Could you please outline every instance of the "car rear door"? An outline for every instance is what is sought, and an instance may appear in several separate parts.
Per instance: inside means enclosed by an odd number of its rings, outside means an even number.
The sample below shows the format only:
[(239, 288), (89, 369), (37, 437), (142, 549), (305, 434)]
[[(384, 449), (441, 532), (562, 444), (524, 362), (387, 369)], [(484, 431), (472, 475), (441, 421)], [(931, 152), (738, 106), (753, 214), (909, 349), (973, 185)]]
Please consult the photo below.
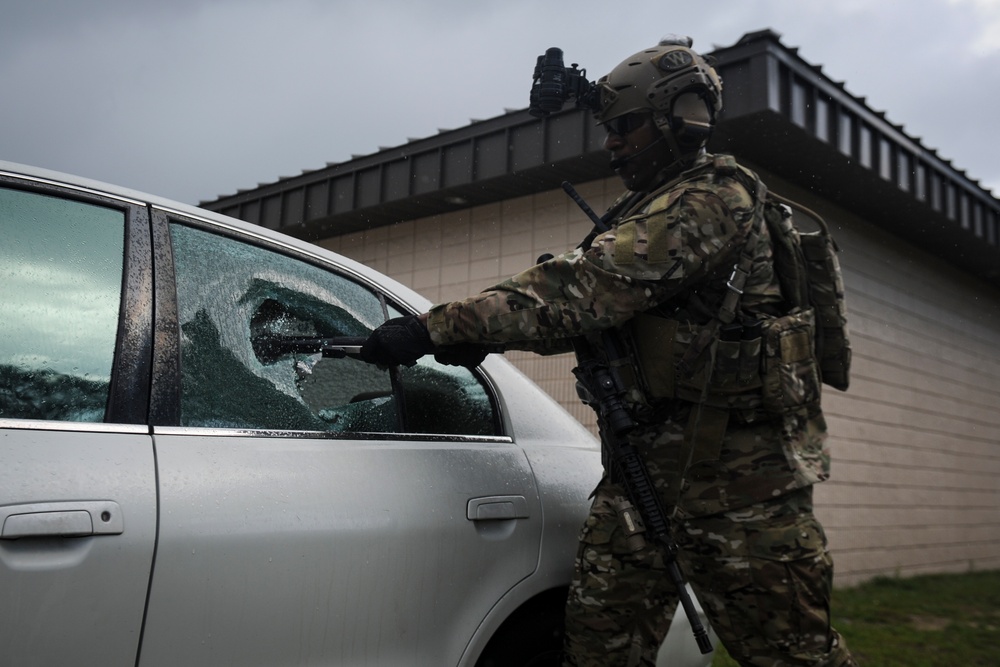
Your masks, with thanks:
[[(315, 337), (362, 336), (396, 311), (364, 276), (339, 274), (271, 239), (246, 237), (220, 226), (163, 211), (153, 213), (159, 265), (176, 267), (176, 327), (159, 336), (153, 403), (157, 419), (154, 434), (160, 481), (161, 526), (140, 665), (454, 665), (490, 608), (505, 592), (536, 569), (541, 535), (539, 500), (525, 453), (501, 432), (495, 390), (483, 376), (428, 361), (394, 373), (351, 358), (326, 357), (292, 343)], [(168, 312), (166, 278), (158, 272), (158, 313)], [(164, 383), (176, 369), (176, 385)]]
[(142, 204), (0, 172), (0, 415), (0, 663), (10, 665), (98, 664), (135, 665), (154, 549), (156, 522), (155, 469), (146, 417), (151, 325), (151, 295), (148, 214)]

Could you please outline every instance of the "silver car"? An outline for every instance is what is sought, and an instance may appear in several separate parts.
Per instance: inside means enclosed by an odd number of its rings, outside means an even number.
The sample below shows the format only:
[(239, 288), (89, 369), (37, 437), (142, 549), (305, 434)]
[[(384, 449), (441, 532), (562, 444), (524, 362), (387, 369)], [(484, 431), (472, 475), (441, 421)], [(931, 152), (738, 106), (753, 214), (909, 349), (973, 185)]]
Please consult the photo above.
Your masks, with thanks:
[[(0, 663), (12, 665), (342, 665), (445, 666), (555, 664), (561, 612), (588, 494), (601, 475), (599, 448), (587, 430), (496, 354), (472, 371), (423, 360), (412, 368), (384, 370), (357, 360), (355, 342), (387, 318), (428, 308), (427, 300), (365, 266), (278, 233), (181, 204), (68, 176), (0, 162)], [(676, 627), (665, 649), (674, 665), (707, 665), (683, 627)]]

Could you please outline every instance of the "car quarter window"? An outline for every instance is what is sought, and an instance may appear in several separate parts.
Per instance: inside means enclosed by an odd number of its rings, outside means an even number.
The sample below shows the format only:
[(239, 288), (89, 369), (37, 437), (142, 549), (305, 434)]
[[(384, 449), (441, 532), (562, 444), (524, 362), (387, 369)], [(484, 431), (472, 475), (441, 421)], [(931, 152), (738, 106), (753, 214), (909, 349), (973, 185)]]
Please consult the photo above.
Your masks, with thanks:
[(174, 222), (170, 227), (176, 276), (181, 358), (181, 424), (187, 426), (344, 432), (409, 432), (482, 435), (494, 433), (497, 422), (488, 391), (471, 372), (426, 361), (402, 372), (394, 380), (390, 372), (350, 356), (326, 357), (306, 342), (320, 338), (363, 337), (386, 319), (384, 303), (374, 291), (341, 275), (275, 251)]
[[(440, 364), (431, 356), (424, 356), (413, 367), (403, 367), (400, 372), (406, 409), (408, 431), (416, 433), (429, 433), (483, 435), (499, 434), (499, 419), (489, 393), (476, 375), (466, 368)], [(396, 317), (402, 314), (390, 307), (390, 317)]]
[(102, 422), (107, 406), (121, 299), (124, 247), (125, 213), (118, 210), (10, 188), (0, 188), (0, 303), (4, 312), (0, 320), (0, 418)]

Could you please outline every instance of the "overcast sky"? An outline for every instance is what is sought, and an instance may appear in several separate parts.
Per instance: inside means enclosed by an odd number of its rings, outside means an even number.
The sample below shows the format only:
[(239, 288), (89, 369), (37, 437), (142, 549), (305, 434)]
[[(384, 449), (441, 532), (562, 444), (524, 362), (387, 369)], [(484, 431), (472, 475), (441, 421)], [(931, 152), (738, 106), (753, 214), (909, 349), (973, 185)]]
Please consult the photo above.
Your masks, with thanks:
[(419, 138), (526, 107), (536, 55), (556, 45), (594, 79), (667, 33), (691, 34), (699, 51), (731, 45), (746, 33), (769, 27), (782, 35), (781, 41), (858, 97), (995, 194), (1000, 194), (1000, 0), (669, 0), (541, 2), (537, 0), (368, 0), (157, 0), (0, 0), (0, 158), (103, 180), (190, 203), (207, 200)]

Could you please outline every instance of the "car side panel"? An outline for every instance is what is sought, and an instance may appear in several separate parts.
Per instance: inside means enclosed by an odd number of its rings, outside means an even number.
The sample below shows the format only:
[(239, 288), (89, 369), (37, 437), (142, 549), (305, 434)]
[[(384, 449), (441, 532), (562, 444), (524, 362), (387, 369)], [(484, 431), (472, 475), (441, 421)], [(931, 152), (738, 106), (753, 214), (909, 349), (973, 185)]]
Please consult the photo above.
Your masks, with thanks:
[[(141, 665), (424, 665), (436, 667), (456, 665), (476, 627), (505, 592), (536, 569), (542, 525), (537, 495), (524, 453), (511, 443), (364, 441), (210, 433), (198, 428), (155, 435), (161, 482), (162, 523), (156, 570), (152, 583)], [(486, 520), (468, 520), (469, 500), (473, 506)], [(503, 519), (510, 509), (520, 518)]]
[[(25, 421), (20, 427), (0, 428), (0, 521), (8, 534), (16, 527), (23, 536), (16, 539), (0, 539), (0, 664), (20, 666), (78, 665), (131, 666), (135, 664), (156, 534), (155, 472), (150, 437), (141, 433), (81, 432), (32, 427)], [(61, 517), (78, 517), (91, 524), (96, 536), (42, 536), (46, 532), (72, 533), (82, 525), (75, 520), (59, 527)], [(102, 522), (108, 524), (110, 532), (102, 532)]]

